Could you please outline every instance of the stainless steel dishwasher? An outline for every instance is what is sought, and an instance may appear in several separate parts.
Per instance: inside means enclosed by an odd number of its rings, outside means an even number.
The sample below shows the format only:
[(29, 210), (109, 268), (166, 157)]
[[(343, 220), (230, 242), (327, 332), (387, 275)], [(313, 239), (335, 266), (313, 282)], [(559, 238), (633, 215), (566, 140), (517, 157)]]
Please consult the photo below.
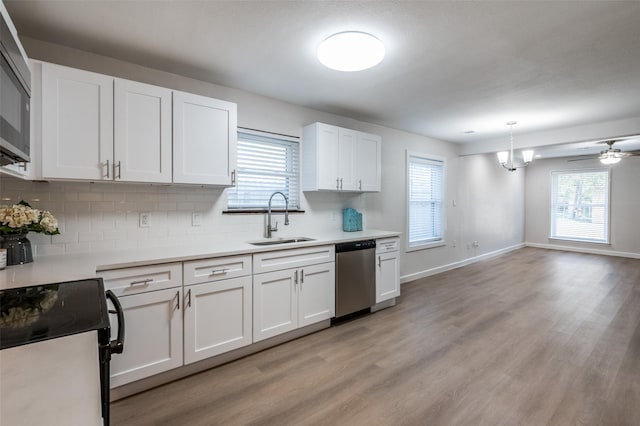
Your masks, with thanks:
[(366, 240), (336, 244), (335, 248), (336, 256), (336, 319), (371, 307), (375, 304), (375, 250), (376, 244), (375, 240)]

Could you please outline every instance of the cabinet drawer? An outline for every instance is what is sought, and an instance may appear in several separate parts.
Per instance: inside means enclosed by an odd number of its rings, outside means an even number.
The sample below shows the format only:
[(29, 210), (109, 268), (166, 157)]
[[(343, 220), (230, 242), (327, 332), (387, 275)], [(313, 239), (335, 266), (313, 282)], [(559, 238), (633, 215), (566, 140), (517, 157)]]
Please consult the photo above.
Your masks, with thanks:
[(376, 253), (383, 253), (395, 251), (399, 250), (400, 239), (398, 237), (389, 238), (381, 239), (376, 240)]
[(253, 270), (254, 274), (274, 271), (305, 266), (309, 265), (335, 261), (335, 249), (333, 245), (326, 245), (322, 246), (295, 249), (283, 250), (254, 254), (253, 257)]
[(181, 286), (182, 282), (182, 263), (170, 263), (168, 264), (156, 265), (109, 270), (97, 272), (97, 275), (102, 277), (104, 281), (105, 290), (111, 290), (118, 296), (123, 296), (177, 287)]
[(252, 266), (251, 255), (240, 256), (220, 257), (194, 261), (189, 261), (184, 263), (184, 284), (189, 285), (245, 276), (251, 275), (252, 271)]

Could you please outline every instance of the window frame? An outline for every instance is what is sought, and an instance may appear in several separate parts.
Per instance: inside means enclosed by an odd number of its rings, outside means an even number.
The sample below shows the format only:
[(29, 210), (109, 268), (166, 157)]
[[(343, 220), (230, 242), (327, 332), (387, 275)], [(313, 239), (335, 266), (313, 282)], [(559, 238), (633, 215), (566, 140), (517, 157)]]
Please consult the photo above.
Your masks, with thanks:
[[(406, 150), (405, 173), (405, 183), (406, 189), (405, 193), (406, 221), (406, 233), (405, 252), (410, 252), (446, 246), (446, 232), (447, 228), (446, 217), (447, 219), (446, 185), (447, 162), (445, 157), (438, 156), (414, 151)], [(424, 160), (438, 162), (442, 162), (442, 194), (441, 203), (442, 207), (440, 220), (442, 225), (442, 235), (440, 239), (411, 245), (410, 236), (410, 164), (412, 157), (418, 158)]]
[[(262, 138), (277, 140), (284, 142), (295, 143), (298, 145), (297, 150), (297, 162), (298, 166), (297, 175), (297, 195), (298, 206), (289, 205), (288, 211), (292, 213), (305, 213), (302, 208), (301, 185), (301, 138), (282, 134), (244, 128), (239, 127), (237, 131), (237, 139), (239, 142), (243, 135), (254, 136)], [(223, 211), (224, 214), (263, 214), (268, 211), (268, 205), (263, 208), (255, 207), (229, 207), (229, 200), (228, 191), (227, 196), (226, 207)], [(284, 212), (284, 206), (272, 207), (272, 212)], [(234, 189), (238, 186), (234, 186), (226, 189), (230, 190)], [(290, 199), (291, 192), (289, 192), (288, 197)], [(236, 148), (236, 156), (239, 155)], [(281, 189), (275, 189), (272, 191), (278, 191)], [(238, 176), (236, 176), (236, 183), (238, 180)], [(239, 173), (238, 168), (236, 172)]]
[[(607, 245), (611, 245), (611, 204), (612, 172), (611, 168), (599, 167), (594, 168), (575, 169), (561, 170), (552, 170), (550, 176), (550, 183), (549, 228), (549, 240), (575, 242), (592, 244)], [(588, 239), (590, 238), (568, 237), (554, 235), (555, 222), (554, 218), (555, 212), (555, 207), (554, 200), (556, 192), (555, 188), (556, 176), (563, 174), (590, 173), (595, 172), (606, 172), (607, 176), (606, 193), (607, 197), (605, 210), (606, 214), (606, 225), (604, 228), (605, 236), (605, 240)]]

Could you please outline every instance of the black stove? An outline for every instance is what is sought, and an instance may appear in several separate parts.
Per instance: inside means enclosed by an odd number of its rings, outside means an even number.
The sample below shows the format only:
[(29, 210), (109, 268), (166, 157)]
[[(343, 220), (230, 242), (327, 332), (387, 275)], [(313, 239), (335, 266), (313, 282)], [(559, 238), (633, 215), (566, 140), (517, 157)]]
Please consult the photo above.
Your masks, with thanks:
[[(124, 340), (124, 315), (116, 296), (110, 290), (105, 293), (102, 278), (90, 279), (10, 289), (0, 291), (0, 350), (86, 332), (94, 331), (98, 332), (98, 354), (100, 365), (100, 375), (103, 424), (109, 425), (109, 397), (110, 361), (112, 353), (122, 353)], [(110, 341), (110, 332), (109, 313), (115, 313), (118, 317), (118, 336), (116, 341)], [(107, 307), (107, 297), (116, 309), (110, 312)]]
[(98, 279), (77, 281), (11, 289), (0, 291), (0, 349), (8, 348), (95, 330), (109, 329), (109, 320), (103, 283)]

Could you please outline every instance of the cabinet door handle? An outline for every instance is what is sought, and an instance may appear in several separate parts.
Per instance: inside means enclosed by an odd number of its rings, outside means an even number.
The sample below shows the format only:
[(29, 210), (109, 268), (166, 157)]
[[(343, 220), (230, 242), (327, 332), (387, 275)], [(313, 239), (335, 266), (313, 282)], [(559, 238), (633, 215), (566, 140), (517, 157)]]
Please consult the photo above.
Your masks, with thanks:
[(294, 273), (294, 284), (298, 284), (298, 271), (297, 269)]
[(177, 301), (176, 306), (176, 310), (180, 310), (180, 293), (179, 289), (176, 293), (176, 297)]
[(231, 173), (231, 184), (234, 185), (236, 184), (236, 170), (234, 169)]
[(362, 190), (362, 181), (360, 178), (359, 183), (359, 190)]
[(227, 268), (223, 268), (225, 269), (213, 270), (212, 270), (211, 274), (210, 272), (210, 276), (217, 275), (225, 274), (230, 270)]
[(143, 285), (147, 285), (152, 282), (153, 282), (153, 279), (149, 278), (151, 279), (146, 279), (134, 281), (130, 282), (130, 286)]
[(340, 179), (338, 178), (336, 178), (336, 190), (339, 190), (340, 188)]
[(378, 256), (378, 267), (381, 268), (381, 256)]
[(186, 297), (185, 298), (186, 303), (185, 310), (187, 307), (191, 307), (191, 289), (189, 289)]
[(107, 158), (106, 163), (106, 179), (110, 179), (110, 162)]
[(19, 163), (18, 164), (18, 168), (20, 168), (24, 170), (26, 173), (27, 169), (27, 163), (25, 162), (21, 162)]
[(343, 180), (344, 179), (340, 178), (340, 190), (344, 189), (343, 188)]
[[(121, 161), (118, 161), (117, 164), (114, 161), (113, 168), (114, 179), (121, 179)], [(116, 167), (118, 170), (117, 176), (116, 173)]]
[(304, 271), (302, 268), (301, 273), (301, 278), (300, 283), (303, 284), (304, 282)]

